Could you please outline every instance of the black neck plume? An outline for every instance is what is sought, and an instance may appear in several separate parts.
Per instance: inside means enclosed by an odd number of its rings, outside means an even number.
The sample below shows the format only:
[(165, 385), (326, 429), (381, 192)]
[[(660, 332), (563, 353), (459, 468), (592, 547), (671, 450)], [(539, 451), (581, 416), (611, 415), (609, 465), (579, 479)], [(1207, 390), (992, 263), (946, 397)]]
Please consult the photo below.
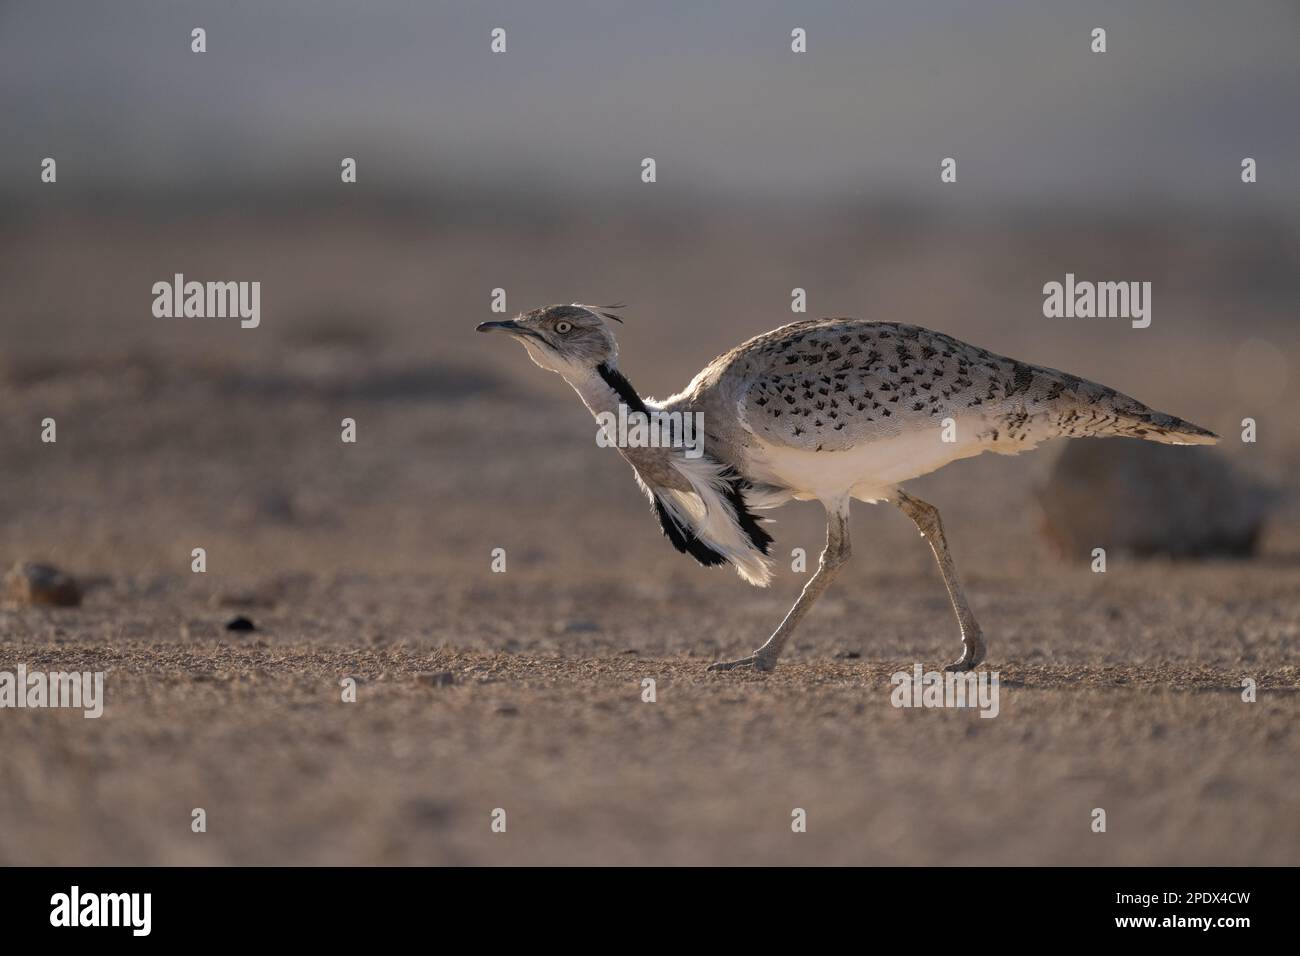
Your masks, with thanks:
[(620, 372), (603, 361), (597, 368), (598, 372), (602, 379), (619, 397), (621, 401), (631, 411), (647, 413), (648, 409), (629, 381)]

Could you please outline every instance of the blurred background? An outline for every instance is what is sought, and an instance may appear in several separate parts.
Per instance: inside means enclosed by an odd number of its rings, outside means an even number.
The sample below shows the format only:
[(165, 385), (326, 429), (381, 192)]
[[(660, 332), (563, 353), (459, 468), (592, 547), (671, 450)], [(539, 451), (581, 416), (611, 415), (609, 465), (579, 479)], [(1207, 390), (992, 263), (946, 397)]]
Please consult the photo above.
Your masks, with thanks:
[[(1093, 576), (1044, 524), (1039, 503), (1058, 450), (962, 462), (917, 484), (937, 506), (1002, 660), (1284, 662), (1294, 639), (1300, 420), (1296, 415), (1300, 295), (1300, 10), (1294, 2), (714, 2), (150, 2), (6, 2), (0, 15), (0, 563), (45, 560), (94, 584), (76, 618), (4, 611), (2, 638), (41, 641), (104, 641), (185, 650), (173, 671), (209, 667), (188, 652), (226, 640), (220, 621), (249, 607), (272, 650), (298, 642), (565, 655), (703, 655), (746, 650), (776, 622), (803, 580), (788, 573), (765, 594), (671, 552), (616, 454), (595, 447), (595, 424), (560, 379), (533, 367), (515, 344), (473, 333), (502, 287), (511, 314), (554, 302), (625, 302), (621, 367), (643, 395), (665, 396), (737, 342), (792, 320), (791, 289), (807, 289), (808, 313), (921, 323), (1007, 355), (1095, 379), (1224, 435), (1218, 458), (1277, 495), (1251, 561), (1180, 568), (1156, 560)], [(854, 583), (825, 598), (793, 657), (951, 658), (957, 642), (929, 552), (893, 508), (856, 510)], [(133, 843), (118, 807), (156, 802), (168, 786), (150, 776), (117, 778), (87, 852), (103, 861), (331, 858), (309, 831), (252, 830), (214, 850), (175, 849), (156, 833)], [(1140, 331), (1121, 319), (1044, 319), (1042, 286), (1069, 273), (1086, 280), (1151, 282), (1153, 323)], [(192, 280), (261, 281), (261, 323), (152, 317), (152, 286), (177, 272)], [(1218, 860), (1251, 840), (1211, 825), (1190, 848), (1151, 806), (1147, 834), (1164, 848), (1132, 859)], [(37, 834), (67, 825), (54, 810), (76, 787), (57, 773), (9, 794), (15, 815)], [(821, 514), (801, 504), (777, 514), (777, 555), (820, 548)], [(341, 852), (345, 859), (406, 860), (392, 835)], [(447, 795), (412, 814), (436, 830), (459, 803)], [(283, 799), (268, 757), (250, 806)], [(67, 861), (12, 842), (9, 859)], [(493, 547), (508, 549), (510, 574), (487, 573)], [(196, 546), (209, 552), (207, 576), (188, 572)], [(339, 442), (342, 418), (357, 420), (358, 444)], [(703, 845), (682, 827), (679, 861)], [(57, 420), (58, 444), (39, 441), (44, 418)], [(356, 158), (357, 183), (340, 182), (342, 158)], [(943, 158), (957, 159), (957, 182), (939, 182)], [(57, 184), (40, 181), (43, 158), (57, 159)], [(1258, 442), (1239, 441), (1244, 417), (1257, 420)], [(1050, 859), (1082, 859), (1063, 836)], [(1094, 27), (1107, 30), (1107, 53), (1090, 52)], [(791, 52), (792, 29), (806, 29), (808, 53)], [(1257, 160), (1258, 182), (1242, 183), (1242, 158)], [(379, 829), (390, 807), (377, 797), (368, 818)], [(490, 52), (490, 30), (506, 30), (506, 53)], [(641, 182), (642, 158), (657, 160), (657, 182)], [(207, 52), (191, 53), (192, 28), (205, 28)], [(129, 734), (117, 741), (124, 759), (140, 756)], [(348, 659), (377, 678), (391, 665)], [(211, 792), (212, 766), (188, 769)], [(114, 665), (147, 674), (148, 656)], [(1045, 844), (1025, 833), (1022, 861)], [(34, 761), (50, 741), (24, 738)]]

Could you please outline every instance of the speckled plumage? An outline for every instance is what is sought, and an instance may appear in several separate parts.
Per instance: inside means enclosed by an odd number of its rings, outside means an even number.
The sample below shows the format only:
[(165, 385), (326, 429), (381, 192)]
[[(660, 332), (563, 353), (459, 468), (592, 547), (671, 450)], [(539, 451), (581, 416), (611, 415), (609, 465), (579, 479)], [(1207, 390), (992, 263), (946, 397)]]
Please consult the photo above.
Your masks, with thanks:
[(1061, 371), (1014, 360), (919, 326), (845, 318), (798, 321), (753, 338), (711, 362), (669, 406), (686, 405), (720, 412), (735, 402), (747, 431), (772, 442), (813, 451), (839, 451), (914, 429), (938, 428), (944, 417), (974, 428), (974, 439), (1012, 454), (1049, 438), (1115, 435), (1184, 441), (1213, 437), (1211, 433), (1175, 417), (1155, 412), (1140, 402), (1113, 389)]

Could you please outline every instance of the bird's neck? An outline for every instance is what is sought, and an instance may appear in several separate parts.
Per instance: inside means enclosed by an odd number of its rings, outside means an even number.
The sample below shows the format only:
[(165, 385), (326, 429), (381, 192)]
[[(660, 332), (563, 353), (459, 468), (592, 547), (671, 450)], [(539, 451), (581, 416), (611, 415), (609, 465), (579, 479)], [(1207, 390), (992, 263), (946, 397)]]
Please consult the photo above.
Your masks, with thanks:
[(611, 412), (617, 415), (620, 405), (625, 406), (630, 411), (648, 412), (647, 406), (628, 380), (616, 367), (609, 363), (602, 363), (586, 375), (568, 380), (594, 416), (606, 412)]

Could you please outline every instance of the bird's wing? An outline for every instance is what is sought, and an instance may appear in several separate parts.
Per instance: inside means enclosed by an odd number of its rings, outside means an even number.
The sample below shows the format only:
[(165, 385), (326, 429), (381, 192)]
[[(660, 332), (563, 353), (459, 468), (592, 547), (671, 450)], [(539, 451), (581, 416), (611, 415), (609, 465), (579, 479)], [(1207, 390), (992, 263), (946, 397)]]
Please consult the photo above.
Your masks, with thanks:
[(1151, 409), (1117, 391), (1064, 372), (1015, 360), (918, 326), (848, 319), (796, 323), (759, 337), (731, 353), (721, 379), (729, 379), (749, 432), (769, 444), (813, 451), (838, 451), (928, 428), (940, 429), (946, 419), (953, 419), (959, 429), (998, 450), (1021, 450), (1054, 435), (1105, 433), (1106, 422), (1138, 420)]
[(729, 373), (745, 384), (738, 398), (745, 422), (753, 435), (770, 444), (812, 451), (839, 451), (941, 420), (953, 408), (953, 396), (977, 369), (961, 343), (916, 327), (845, 319), (798, 323), (760, 337), (733, 359)]

